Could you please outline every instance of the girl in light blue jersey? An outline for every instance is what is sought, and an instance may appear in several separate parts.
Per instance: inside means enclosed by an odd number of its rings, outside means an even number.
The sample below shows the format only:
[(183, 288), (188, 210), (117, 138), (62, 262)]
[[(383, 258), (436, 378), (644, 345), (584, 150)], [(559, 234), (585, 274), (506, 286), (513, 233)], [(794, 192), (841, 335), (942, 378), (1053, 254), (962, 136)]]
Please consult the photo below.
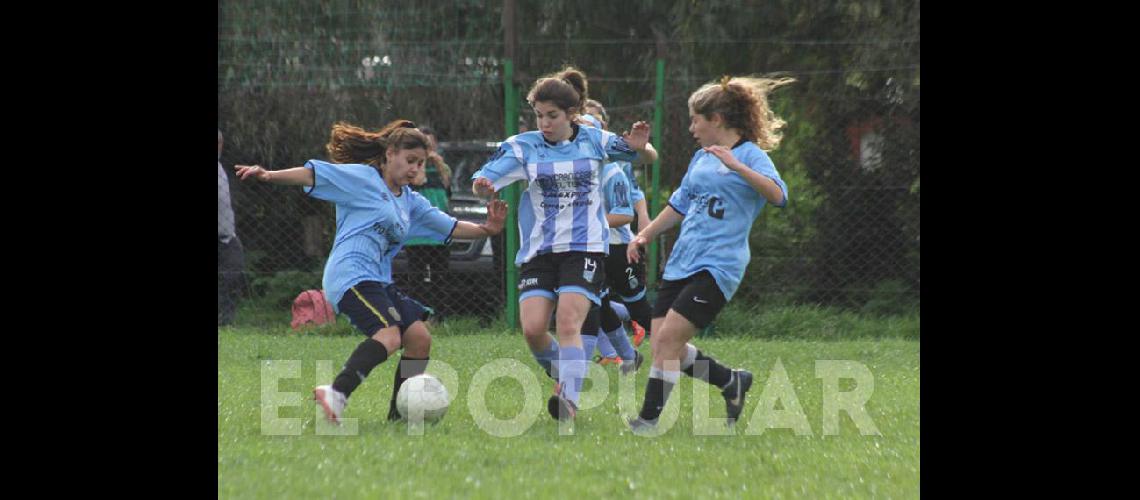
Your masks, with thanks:
[(428, 139), (409, 120), (396, 120), (374, 133), (343, 123), (334, 124), (327, 149), (332, 163), (312, 159), (301, 167), (272, 171), (256, 166), (235, 166), (240, 179), (301, 186), (309, 196), (336, 203), (336, 235), (323, 275), (323, 289), (335, 311), (347, 315), (354, 326), (368, 338), (358, 345), (332, 383), (315, 387), (314, 397), (330, 421), (338, 425), (348, 398), (370, 372), (401, 347), (405, 350), (397, 366), (388, 419), (399, 419), (395, 403), (401, 384), (407, 379), (426, 371), (432, 340), (424, 322), (431, 311), (396, 288), (391, 278), (391, 261), (406, 240), (418, 237), (446, 242), (453, 237), (473, 238), (499, 234), (506, 216), (506, 203), (499, 201), (490, 202), (488, 221), (482, 225), (459, 221), (432, 206), (428, 200), (407, 186), (421, 173), (428, 154)]
[[(597, 307), (604, 278), (604, 259), (608, 249), (609, 229), (603, 202), (601, 173), (604, 163), (620, 160), (654, 161), (656, 153), (648, 143), (649, 125), (638, 121), (624, 137), (575, 123), (587, 97), (587, 77), (578, 69), (568, 68), (537, 80), (526, 98), (536, 113), (539, 130), (508, 137), (488, 162), (473, 177), (473, 191), (485, 197), (518, 180), (530, 182), (519, 201), (520, 248), (515, 263), (520, 269), (520, 317), (527, 343), (538, 362), (558, 379), (547, 409), (558, 420), (571, 420), (576, 416), (578, 397), (587, 366), (580, 331), (597, 335)], [(547, 334), (547, 323), (556, 305), (557, 342)]]
[(753, 375), (745, 370), (730, 370), (689, 343), (696, 332), (710, 323), (737, 290), (750, 258), (747, 230), (767, 203), (782, 208), (787, 204), (787, 188), (765, 151), (776, 148), (781, 138), (778, 131), (785, 123), (771, 112), (767, 98), (772, 90), (795, 81), (789, 78), (780, 79), (725, 77), (719, 82), (704, 85), (690, 96), (688, 104), (691, 121), (689, 130), (702, 146), (693, 157), (679, 187), (660, 214), (629, 243), (627, 253), (630, 263), (640, 260), (639, 248), (681, 221), (681, 231), (669, 257), (653, 310), (651, 346), (654, 359), (640, 415), (628, 422), (634, 432), (651, 432), (681, 372), (719, 387), (725, 400), (729, 426), (739, 418)]

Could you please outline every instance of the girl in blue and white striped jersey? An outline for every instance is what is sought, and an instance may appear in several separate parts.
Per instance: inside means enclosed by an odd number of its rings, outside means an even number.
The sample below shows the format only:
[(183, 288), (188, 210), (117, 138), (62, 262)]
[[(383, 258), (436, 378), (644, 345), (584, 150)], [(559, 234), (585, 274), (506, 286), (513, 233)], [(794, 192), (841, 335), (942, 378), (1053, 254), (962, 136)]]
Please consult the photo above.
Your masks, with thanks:
[[(643, 122), (636, 123), (625, 137), (575, 123), (587, 97), (587, 77), (572, 66), (537, 80), (526, 97), (536, 113), (539, 130), (508, 137), (484, 167), (473, 175), (473, 191), (485, 197), (518, 180), (530, 182), (519, 201), (520, 248), (514, 262), (520, 269), (520, 317), (527, 343), (539, 363), (551, 367), (558, 380), (547, 407), (552, 416), (560, 420), (573, 420), (587, 364), (580, 333), (585, 324), (588, 332), (597, 332), (597, 306), (604, 277), (604, 258), (608, 251), (609, 228), (605, 215), (601, 177), (603, 164), (617, 160), (654, 161), (657, 152), (648, 144), (649, 126)], [(557, 343), (547, 333), (547, 323), (556, 304)]]

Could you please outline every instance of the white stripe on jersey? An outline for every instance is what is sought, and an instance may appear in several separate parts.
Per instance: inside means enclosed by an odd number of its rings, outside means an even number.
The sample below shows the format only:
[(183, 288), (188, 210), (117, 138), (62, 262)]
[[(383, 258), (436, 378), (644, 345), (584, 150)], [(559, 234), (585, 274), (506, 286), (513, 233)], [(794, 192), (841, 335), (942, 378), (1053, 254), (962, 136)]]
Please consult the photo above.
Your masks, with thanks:
[[(525, 169), (515, 169), (493, 182), (493, 186), (496, 191), (500, 190), (514, 182), (521, 180), (529, 180), (526, 176)], [(526, 161), (521, 145), (515, 140), (504, 141), (511, 146), (515, 156), (521, 164)]]
[[(554, 227), (552, 233), (547, 236), (543, 226), (546, 216), (545, 200), (541, 186), (533, 180), (538, 177), (538, 163), (529, 163), (527, 167), (528, 179), (533, 179), (527, 189), (530, 196), (530, 208), (536, 216), (532, 228), (524, 228), (530, 242), (526, 254), (515, 260), (519, 263), (531, 260), (542, 248), (545, 240), (549, 237), (551, 245), (550, 251), (557, 253), (570, 251), (574, 233), (574, 201), (587, 202), (585, 215), (586, 229), (586, 242), (593, 242), (586, 246), (584, 251), (593, 252), (607, 252), (608, 227), (605, 221), (604, 201), (600, 183), (597, 188), (590, 191), (586, 199), (566, 198), (558, 198), (552, 201), (561, 206), (553, 216)], [(564, 179), (573, 179), (574, 169), (574, 161), (551, 161), (554, 176), (565, 175)], [(598, 183), (601, 162), (590, 160), (591, 182)], [(567, 190), (573, 189), (566, 185)]]
[(594, 178), (596, 183), (596, 189), (592, 191), (591, 196), (592, 203), (589, 208), (600, 207), (600, 210), (592, 210), (587, 213), (589, 224), (588, 229), (589, 241), (598, 242), (604, 249), (603, 251), (608, 253), (608, 247), (607, 240), (609, 229), (608, 223), (606, 219), (604, 188), (604, 182), (600, 182), (601, 172), (605, 165), (600, 162), (591, 161), (591, 166), (596, 166)]
[(617, 245), (622, 244), (626, 244), (630, 242), (632, 238), (631, 224), (627, 224), (616, 228), (610, 228), (609, 243)]
[[(576, 198), (564, 198), (557, 201), (563, 208), (559, 209), (555, 221), (554, 234), (550, 236), (553, 244), (552, 250), (556, 253), (570, 251), (570, 245), (573, 238), (572, 234), (574, 218), (574, 210), (573, 203), (580, 201)], [(564, 162), (553, 162), (555, 175), (574, 175), (574, 166), (572, 161)]]
[(507, 143), (510, 144), (515, 154), (516, 158), (518, 158), (520, 162), (525, 162), (526, 160), (521, 147), (516, 140), (508, 140)]

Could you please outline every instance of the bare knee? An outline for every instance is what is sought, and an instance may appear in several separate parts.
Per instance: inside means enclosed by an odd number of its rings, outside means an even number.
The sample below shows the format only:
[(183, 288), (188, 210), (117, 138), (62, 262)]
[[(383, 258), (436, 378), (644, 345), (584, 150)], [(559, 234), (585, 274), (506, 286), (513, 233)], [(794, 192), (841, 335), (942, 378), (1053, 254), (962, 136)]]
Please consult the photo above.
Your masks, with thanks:
[(528, 339), (539, 338), (547, 334), (549, 323), (548, 318), (545, 320), (541, 320), (537, 318), (526, 318), (522, 325), (524, 336), (528, 338)]
[(432, 337), (429, 331), (422, 322), (417, 322), (407, 329), (403, 337), (403, 344), (405, 351), (405, 355), (412, 358), (424, 358), (430, 355), (430, 351), (432, 342)]
[(560, 299), (559, 306), (556, 312), (556, 325), (559, 336), (579, 334), (586, 317), (590, 310), (591, 304), (587, 298), (577, 295), (571, 295)]
[(381, 343), (386, 349), (388, 354), (390, 355), (399, 350), (402, 345), (398, 327), (394, 326), (393, 327), (383, 328), (372, 335), (372, 339)]
[(554, 302), (544, 297), (529, 297), (520, 302), (520, 321), (526, 342), (532, 351), (538, 351), (548, 348), (550, 341), (548, 330), (552, 312), (554, 308)]
[(548, 330), (550, 319), (549, 313), (543, 315), (537, 314), (523, 315), (521, 323), (525, 335), (530, 336), (536, 335), (544, 333)]
[(570, 334), (571, 335), (580, 333), (585, 319), (585, 315), (567, 313), (566, 315), (560, 314), (558, 315), (557, 320), (556, 330), (559, 336)]
[(667, 327), (658, 332), (654, 332), (651, 340), (656, 342), (651, 344), (651, 349), (655, 359), (672, 360), (679, 359), (678, 355), (682, 352), (687, 341), (681, 334), (673, 329)]
[(547, 321), (538, 321), (533, 318), (525, 318), (529, 321), (523, 321), (523, 332), (525, 341), (532, 351), (538, 351), (546, 349), (549, 345), (550, 337), (547, 332), (549, 315), (547, 315)]

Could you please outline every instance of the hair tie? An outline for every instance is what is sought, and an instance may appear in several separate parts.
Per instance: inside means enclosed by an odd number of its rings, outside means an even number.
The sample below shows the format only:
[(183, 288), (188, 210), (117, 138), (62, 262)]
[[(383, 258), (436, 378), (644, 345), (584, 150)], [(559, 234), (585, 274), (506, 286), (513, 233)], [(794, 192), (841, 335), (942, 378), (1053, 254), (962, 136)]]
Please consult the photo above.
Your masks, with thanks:
[(731, 80), (731, 76), (727, 75), (723, 75), (721, 79), (720, 84), (723, 90), (728, 91), (728, 87)]

